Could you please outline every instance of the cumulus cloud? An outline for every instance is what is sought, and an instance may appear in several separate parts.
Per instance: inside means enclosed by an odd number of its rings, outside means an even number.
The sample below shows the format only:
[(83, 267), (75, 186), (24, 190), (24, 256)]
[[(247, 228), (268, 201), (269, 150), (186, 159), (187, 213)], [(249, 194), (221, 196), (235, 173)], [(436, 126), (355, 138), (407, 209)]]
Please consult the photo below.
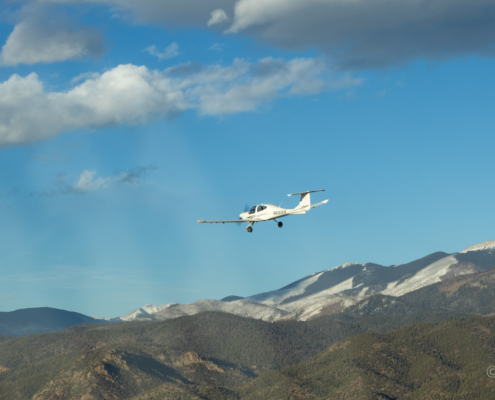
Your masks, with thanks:
[(0, 84), (0, 146), (19, 144), (49, 138), (65, 131), (100, 128), (116, 125), (144, 123), (155, 117), (170, 117), (187, 110), (195, 110), (202, 115), (223, 115), (256, 110), (264, 102), (285, 96), (308, 95), (360, 84), (360, 80), (344, 75), (334, 75), (320, 59), (310, 58), (298, 58), (290, 60), (267, 58), (253, 64), (237, 58), (230, 66), (193, 66), (189, 65), (172, 67), (162, 71), (150, 70), (146, 66), (120, 65), (100, 75), (91, 75), (68, 92), (48, 92), (35, 72), (23, 78), (16, 74)]
[(492, 57), (495, 53), (495, 4), (493, 0), (435, 0), (429, 1), (407, 0), (352, 0), (240, 0), (235, 4), (234, 21), (226, 33), (240, 33), (251, 34), (267, 42), (287, 48), (317, 47), (332, 55), (343, 67), (358, 68), (375, 68), (420, 58), (440, 59), (468, 54), (488, 55)]
[(177, 43), (173, 42), (162, 51), (158, 50), (156, 46), (154, 45), (150, 46), (145, 49), (148, 53), (154, 56), (158, 57), (159, 60), (170, 59), (175, 57), (179, 55), (179, 47)]
[(220, 24), (225, 22), (229, 20), (229, 19), (226, 13), (223, 9), (217, 9), (211, 12), (211, 16), (207, 23), (208, 27), (209, 26)]
[(68, 92), (47, 92), (35, 72), (25, 77), (13, 75), (6, 81), (0, 84), (0, 145), (26, 143), (36, 140), (49, 138), (64, 131), (88, 128), (97, 128), (127, 123), (134, 124), (145, 122), (150, 118), (157, 115), (171, 116), (188, 108), (184, 94), (174, 81), (156, 71), (150, 71), (145, 66), (121, 65), (103, 74), (86, 80)]
[(61, 17), (51, 18), (45, 13), (33, 13), (16, 25), (2, 48), (0, 56), (0, 64), (14, 66), (20, 64), (26, 64), (47, 63), (78, 59), (89, 56), (100, 56), (104, 50), (103, 44), (104, 40), (103, 35), (93, 27), (86, 27), (76, 30), (71, 22)]

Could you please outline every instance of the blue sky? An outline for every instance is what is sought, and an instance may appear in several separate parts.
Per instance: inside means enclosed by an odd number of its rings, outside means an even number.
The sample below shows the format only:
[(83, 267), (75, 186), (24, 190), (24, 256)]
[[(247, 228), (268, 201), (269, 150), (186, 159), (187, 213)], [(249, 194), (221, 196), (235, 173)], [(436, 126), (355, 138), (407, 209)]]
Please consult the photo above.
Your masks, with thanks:
[[(401, 10), (387, 0), (377, 2), (377, 15), (370, 15), (367, 1), (359, 0), (350, 9), (343, 0), (303, 1), (220, 0), (173, 2), (111, 0), (33, 1), (8, 2), (1, 14), (0, 102), (0, 311), (46, 306), (113, 318), (146, 304), (187, 303), (206, 298), (218, 299), (233, 294), (245, 296), (275, 289), (307, 275), (351, 261), (397, 265), (440, 250), (452, 253), (493, 237), (495, 192), (493, 182), (495, 137), (494, 100), (494, 2), (486, 0), (463, 4), (441, 0), (435, 9), (416, 9), (418, 2), (404, 1)], [(197, 219), (236, 219), (246, 204), (271, 203), (293, 208), (298, 202), (287, 193), (326, 188), (312, 197), (314, 203), (329, 198), (328, 204), (302, 216), (287, 217), (281, 230), (273, 223), (256, 224), (252, 235), (236, 225), (201, 225)], [(337, 21), (334, 7), (340, 7)]]

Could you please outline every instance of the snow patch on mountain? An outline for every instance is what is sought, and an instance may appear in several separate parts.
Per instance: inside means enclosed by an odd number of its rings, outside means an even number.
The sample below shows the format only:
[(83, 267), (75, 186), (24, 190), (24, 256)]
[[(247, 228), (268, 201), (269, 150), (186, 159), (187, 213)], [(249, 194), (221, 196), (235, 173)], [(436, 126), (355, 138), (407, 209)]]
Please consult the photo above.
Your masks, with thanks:
[(398, 281), (393, 281), (395, 282), (391, 282), (387, 284), (387, 286), (386, 290), (391, 289), (396, 285), (397, 285)]
[(359, 265), (363, 266), (365, 265), (360, 263), (354, 262), (349, 262), (345, 263), (339, 266), (335, 267), (336, 268), (344, 268), (355, 265)]
[(459, 253), (466, 253), (470, 251), (477, 251), (484, 250), (495, 251), (495, 240), (493, 241), (487, 241), (471, 246), (464, 250)]
[(129, 313), (125, 315), (120, 317), (121, 320), (126, 321), (135, 320), (133, 319), (146, 317), (173, 306), (179, 303), (172, 303), (170, 304), (161, 305), (157, 306), (149, 304), (144, 306)]
[[(294, 311), (301, 308), (308, 307), (312, 304), (315, 304), (329, 299), (333, 299), (335, 295), (345, 290), (353, 288), (352, 287), (353, 278), (350, 278), (330, 288), (313, 294), (302, 298), (298, 300), (278, 306), (281, 309), (288, 311)], [(332, 305), (332, 302), (328, 303)]]
[(217, 300), (202, 300), (189, 304), (176, 304), (154, 314), (154, 318), (158, 320), (164, 320), (187, 315), (193, 315), (201, 312), (210, 311), (218, 311), (225, 312), (245, 317), (249, 317), (270, 322), (279, 319), (289, 313), (287, 311), (274, 307), (258, 303), (245, 299), (229, 302), (224, 302)]
[(283, 288), (275, 291), (267, 292), (248, 297), (248, 299), (253, 301), (267, 305), (273, 306), (277, 306), (284, 300), (291, 297), (303, 294), (306, 288), (313, 283), (317, 281), (320, 276), (326, 271), (321, 272), (317, 273), (311, 275), (305, 279), (302, 280), (297, 284), (293, 286), (291, 285), (285, 289)]
[(453, 254), (443, 258), (422, 269), (410, 278), (405, 280), (404, 282), (398, 285), (388, 288), (381, 292), (383, 295), (399, 296), (440, 281), (442, 276), (447, 274), (451, 266), (458, 263), (458, 261)]

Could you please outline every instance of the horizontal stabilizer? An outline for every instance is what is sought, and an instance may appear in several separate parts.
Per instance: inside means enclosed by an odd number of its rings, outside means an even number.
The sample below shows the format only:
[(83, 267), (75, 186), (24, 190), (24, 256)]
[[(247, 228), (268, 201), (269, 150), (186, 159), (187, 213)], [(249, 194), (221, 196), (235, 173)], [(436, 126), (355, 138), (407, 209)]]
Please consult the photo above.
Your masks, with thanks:
[(325, 204), (330, 200), (328, 200), (328, 199), (321, 202), (314, 204), (311, 205), (311, 208), (314, 208), (321, 205)]
[(201, 223), (240, 223), (244, 222), (248, 223), (252, 221), (246, 220), (241, 220), (243, 219), (235, 220), (225, 220), (211, 221), (207, 221), (200, 219), (196, 222)]
[(289, 197), (295, 195), (302, 195), (310, 193), (325, 191), (324, 189), (322, 190), (317, 190), (302, 192), (290, 194), (288, 194)]

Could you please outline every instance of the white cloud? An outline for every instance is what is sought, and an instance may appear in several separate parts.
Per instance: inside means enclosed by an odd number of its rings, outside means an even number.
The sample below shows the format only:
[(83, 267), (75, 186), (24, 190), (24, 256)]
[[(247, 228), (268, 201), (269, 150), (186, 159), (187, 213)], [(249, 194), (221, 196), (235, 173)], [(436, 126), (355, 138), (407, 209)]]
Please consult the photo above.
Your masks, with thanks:
[(76, 31), (69, 21), (60, 18), (56, 19), (50, 18), (42, 14), (31, 14), (24, 20), (16, 25), (2, 48), (0, 59), (1, 64), (13, 66), (20, 64), (50, 63), (60, 61), (79, 59), (88, 56), (100, 56), (103, 52), (103, 35), (94, 28), (86, 26)]
[(67, 92), (50, 92), (45, 90), (43, 84), (35, 73), (22, 77), (16, 74), (0, 84), (0, 146), (19, 144), (49, 138), (66, 131), (81, 129), (92, 129), (124, 124), (136, 125), (157, 117), (168, 117), (192, 108), (202, 115), (223, 115), (255, 110), (267, 101), (286, 96), (308, 95), (360, 84), (360, 80), (348, 76), (334, 75), (320, 59), (308, 58), (298, 58), (290, 60), (267, 58), (253, 64), (237, 58), (230, 66), (213, 65), (199, 68), (181, 65), (160, 71), (150, 70), (144, 66), (120, 65), (100, 75), (92, 75)]
[(189, 108), (182, 91), (173, 80), (156, 71), (150, 71), (145, 66), (121, 65), (103, 74), (86, 80), (68, 92), (47, 92), (36, 74), (32, 73), (25, 78), (14, 74), (6, 81), (0, 84), (0, 145), (24, 143), (49, 138), (64, 131), (91, 128), (97, 128), (128, 123), (137, 124), (146, 121), (154, 116), (169, 116)]
[(217, 9), (211, 12), (211, 16), (207, 23), (208, 27), (209, 26), (220, 24), (225, 22), (229, 20), (229, 19), (226, 13), (223, 9)]
[(179, 47), (177, 43), (173, 42), (162, 51), (158, 50), (155, 45), (150, 46), (145, 49), (148, 53), (159, 58), (159, 60), (168, 59), (174, 58), (180, 54), (179, 51)]
[(99, 177), (95, 180), (96, 171), (84, 170), (81, 174), (78, 181), (72, 186), (73, 191), (78, 192), (85, 193), (95, 191), (99, 189), (106, 188), (112, 179), (111, 177), (105, 178)]

